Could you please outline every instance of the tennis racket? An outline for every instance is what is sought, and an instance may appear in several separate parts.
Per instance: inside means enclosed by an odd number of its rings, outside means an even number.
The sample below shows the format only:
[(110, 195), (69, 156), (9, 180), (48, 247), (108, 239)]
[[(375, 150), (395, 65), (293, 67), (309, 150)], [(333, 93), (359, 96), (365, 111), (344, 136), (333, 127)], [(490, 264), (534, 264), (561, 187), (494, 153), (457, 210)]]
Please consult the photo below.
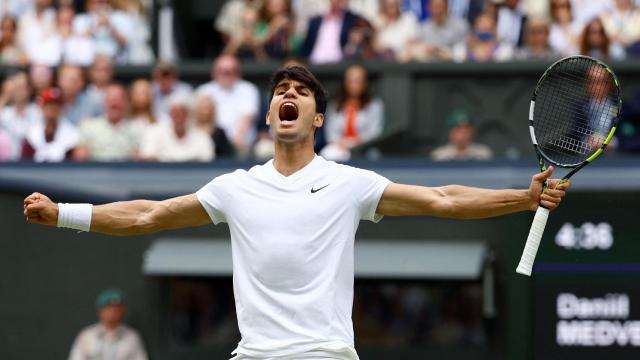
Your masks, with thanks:
[[(615, 132), (621, 105), (619, 81), (611, 68), (601, 61), (585, 56), (570, 56), (554, 63), (546, 70), (536, 85), (530, 105), (529, 116), (529, 127), (531, 139), (542, 171), (546, 170), (545, 161), (556, 166), (571, 169), (556, 185), (564, 183), (578, 171), (601, 155)], [(516, 272), (530, 277), (535, 258), (549, 214), (549, 209), (539, 205), (535, 214), (522, 256)], [(543, 193), (547, 188), (546, 182), (543, 187)]]

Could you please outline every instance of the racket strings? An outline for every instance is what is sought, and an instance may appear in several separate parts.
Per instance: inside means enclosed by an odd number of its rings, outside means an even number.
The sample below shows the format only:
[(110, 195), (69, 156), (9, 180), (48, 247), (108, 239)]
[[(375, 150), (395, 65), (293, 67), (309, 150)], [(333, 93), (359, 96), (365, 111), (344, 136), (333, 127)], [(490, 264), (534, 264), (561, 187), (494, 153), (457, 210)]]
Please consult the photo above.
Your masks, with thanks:
[(538, 89), (534, 114), (534, 129), (539, 146), (548, 157), (561, 164), (577, 164), (582, 162), (603, 145), (617, 115), (617, 88), (612, 74), (603, 66), (588, 58), (578, 58), (562, 62), (550, 70)]

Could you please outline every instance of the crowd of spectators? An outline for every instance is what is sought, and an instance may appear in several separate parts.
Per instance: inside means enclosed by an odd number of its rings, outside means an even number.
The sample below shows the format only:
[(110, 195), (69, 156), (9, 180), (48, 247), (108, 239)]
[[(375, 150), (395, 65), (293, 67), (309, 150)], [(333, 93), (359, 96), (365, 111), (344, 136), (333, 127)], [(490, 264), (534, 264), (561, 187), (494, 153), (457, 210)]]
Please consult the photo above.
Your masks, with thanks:
[(222, 52), (237, 55), (240, 59), (258, 61), (291, 57), (304, 58), (312, 64), (336, 63), (347, 59), (368, 60), (374, 59), (401, 62), (416, 61), (423, 62), (436, 61), (477, 62), (500, 61), (552, 60), (568, 54), (584, 54), (607, 60), (617, 60), (640, 55), (640, 0), (385, 0), (227, 0), (214, 25), (226, 44)]
[[(63, 63), (55, 70), (45, 65), (32, 66), (29, 72), (19, 71), (5, 79), (0, 94), (0, 161), (31, 160), (52, 162), (65, 160), (84, 161), (161, 161), (170, 162), (193, 161), (210, 161), (222, 157), (264, 160), (273, 156), (274, 146), (269, 130), (261, 119), (266, 110), (268, 89), (260, 89), (254, 84), (241, 78), (241, 62), (233, 55), (223, 54), (212, 61), (210, 81), (195, 87), (181, 80), (177, 66), (161, 60), (153, 68), (149, 78), (138, 78), (126, 86), (114, 80), (113, 63), (110, 58), (100, 55), (89, 68)], [(348, 161), (351, 148), (374, 139), (382, 133), (384, 121), (384, 105), (380, 99), (372, 95), (368, 85), (368, 73), (362, 65), (353, 65), (346, 70), (342, 86), (335, 99), (330, 102), (324, 125), (317, 133), (319, 151), (329, 159)]]
[(222, 55), (213, 62), (210, 82), (195, 89), (180, 80), (177, 66), (161, 60), (153, 69), (150, 78), (138, 78), (126, 86), (114, 80), (113, 63), (109, 57), (99, 56), (89, 68), (71, 64), (61, 64), (56, 71), (45, 65), (32, 66), (29, 72), (19, 71), (5, 78), (0, 93), (0, 161), (20, 160), (55, 161), (71, 160), (80, 161), (210, 161), (217, 157), (234, 156), (248, 156), (255, 138), (259, 99), (258, 90), (255, 85), (240, 78), (240, 63), (234, 56)]
[[(223, 157), (267, 159), (273, 155), (273, 140), (262, 118), (266, 108), (268, 91), (242, 78), (241, 63), (248, 61), (299, 59), (313, 65), (353, 60), (358, 63), (372, 59), (402, 62), (455, 61), (480, 62), (518, 60), (552, 60), (565, 55), (580, 53), (604, 59), (622, 59), (640, 52), (640, 0), (415, 0), (229, 0), (224, 3), (214, 24), (225, 44), (211, 66), (210, 81), (198, 86), (182, 81), (177, 65), (167, 61), (155, 61), (149, 45), (150, 34), (149, 17), (151, 2), (146, 0), (58, 0), (8, 0), (0, 5), (0, 64), (19, 66), (3, 80), (0, 92), (0, 161), (24, 160), (51, 161), (208, 161)], [(316, 135), (316, 150), (330, 160), (347, 161), (353, 149), (379, 138), (385, 125), (383, 101), (369, 88), (367, 69), (359, 64), (348, 67), (341, 85), (329, 104), (324, 125)], [(449, 143), (431, 155), (433, 159), (491, 159), (491, 150), (473, 142), (473, 119), (448, 123)], [(139, 78), (126, 85), (115, 82), (114, 66), (155, 63), (148, 78)]]
[(148, 15), (151, 3), (144, 0), (87, 0), (80, 6), (75, 6), (78, 2), (71, 0), (48, 0), (5, 0), (0, 4), (0, 65), (20, 65), (35, 64), (55, 66), (61, 63), (88, 66), (100, 55), (109, 57), (119, 64), (131, 64), (136, 65), (152, 63), (154, 58), (150, 45), (151, 31)]

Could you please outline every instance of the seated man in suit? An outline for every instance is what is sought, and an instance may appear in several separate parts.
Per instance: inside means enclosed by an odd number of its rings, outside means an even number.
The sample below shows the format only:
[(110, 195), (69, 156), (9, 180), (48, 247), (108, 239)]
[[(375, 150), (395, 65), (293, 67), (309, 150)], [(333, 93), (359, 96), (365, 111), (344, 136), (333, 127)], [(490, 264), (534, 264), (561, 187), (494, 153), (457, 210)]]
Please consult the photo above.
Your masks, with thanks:
[(314, 64), (333, 63), (343, 60), (343, 49), (348, 39), (348, 35), (351, 29), (359, 18), (359, 17), (347, 9), (346, 4), (347, 0), (331, 0), (329, 12), (323, 15), (317, 16), (311, 19), (309, 25), (306, 37), (302, 46), (301, 53), (302, 56), (309, 59), (310, 63)]

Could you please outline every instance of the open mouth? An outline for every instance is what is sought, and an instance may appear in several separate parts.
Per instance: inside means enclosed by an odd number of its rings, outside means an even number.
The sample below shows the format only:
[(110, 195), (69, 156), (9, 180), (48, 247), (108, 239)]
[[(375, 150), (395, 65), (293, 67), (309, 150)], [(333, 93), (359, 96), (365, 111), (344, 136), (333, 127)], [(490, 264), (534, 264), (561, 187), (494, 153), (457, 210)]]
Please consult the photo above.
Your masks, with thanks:
[(296, 105), (292, 102), (284, 102), (281, 106), (279, 110), (279, 117), (281, 121), (295, 121), (298, 117), (298, 109)]

